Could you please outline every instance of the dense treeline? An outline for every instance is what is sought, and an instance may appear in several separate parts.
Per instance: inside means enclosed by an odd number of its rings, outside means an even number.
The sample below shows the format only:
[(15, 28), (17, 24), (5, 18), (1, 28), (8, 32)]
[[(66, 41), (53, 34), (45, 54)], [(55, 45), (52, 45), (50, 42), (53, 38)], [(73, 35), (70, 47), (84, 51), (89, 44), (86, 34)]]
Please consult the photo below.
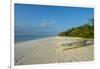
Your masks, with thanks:
[(94, 19), (93, 18), (89, 20), (89, 22), (81, 26), (77, 27), (74, 28), (74, 27), (66, 31), (60, 33), (59, 36), (68, 36), (77, 37), (90, 38), (94, 38)]

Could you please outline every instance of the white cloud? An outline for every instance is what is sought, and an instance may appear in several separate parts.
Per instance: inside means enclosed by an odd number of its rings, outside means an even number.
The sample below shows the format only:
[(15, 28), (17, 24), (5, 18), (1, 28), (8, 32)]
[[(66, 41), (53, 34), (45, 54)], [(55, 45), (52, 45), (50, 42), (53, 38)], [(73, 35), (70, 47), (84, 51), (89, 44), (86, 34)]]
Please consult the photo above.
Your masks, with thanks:
[(46, 27), (48, 24), (46, 20), (43, 20), (41, 24), (41, 27)]
[(55, 21), (51, 22), (51, 24), (53, 25), (57, 22)]
[(52, 21), (51, 23), (51, 21), (47, 21), (45, 18), (40, 24), (40, 25), (42, 28), (53, 27), (51, 26), (55, 25), (56, 21)]

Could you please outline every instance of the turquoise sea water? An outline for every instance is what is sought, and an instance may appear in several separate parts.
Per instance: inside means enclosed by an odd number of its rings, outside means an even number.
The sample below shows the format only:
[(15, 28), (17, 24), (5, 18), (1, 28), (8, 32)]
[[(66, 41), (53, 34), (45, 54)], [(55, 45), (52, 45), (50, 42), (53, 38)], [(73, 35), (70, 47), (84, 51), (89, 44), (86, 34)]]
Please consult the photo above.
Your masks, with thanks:
[(26, 41), (30, 40), (34, 40), (39, 39), (46, 37), (55, 36), (53, 35), (15, 35), (15, 43), (18, 42)]

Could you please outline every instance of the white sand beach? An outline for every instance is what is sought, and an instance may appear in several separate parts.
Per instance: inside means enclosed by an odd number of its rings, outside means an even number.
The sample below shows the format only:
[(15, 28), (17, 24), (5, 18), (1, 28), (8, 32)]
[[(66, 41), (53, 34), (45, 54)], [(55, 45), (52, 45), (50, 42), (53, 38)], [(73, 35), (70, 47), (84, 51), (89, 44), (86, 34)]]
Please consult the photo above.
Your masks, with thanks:
[(92, 44), (84, 46), (72, 48), (71, 49), (67, 49), (67, 46), (61, 46), (62, 44), (76, 42), (76, 41), (80, 41), (81, 39), (82, 38), (67, 37), (63, 37), (55, 36), (53, 37), (49, 37), (41, 39), (27, 41), (23, 42), (15, 43), (15, 65), (24, 65), (35, 64), (39, 64), (54, 63), (69, 62), (87, 61), (92, 61), (94, 58), (94, 45)]

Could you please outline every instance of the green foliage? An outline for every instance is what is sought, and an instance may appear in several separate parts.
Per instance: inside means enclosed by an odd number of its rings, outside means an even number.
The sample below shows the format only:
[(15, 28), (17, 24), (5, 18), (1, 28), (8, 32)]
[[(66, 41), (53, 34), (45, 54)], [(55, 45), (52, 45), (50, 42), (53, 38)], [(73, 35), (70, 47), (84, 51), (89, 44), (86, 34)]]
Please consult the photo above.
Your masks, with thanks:
[(70, 30), (65, 31), (60, 33), (59, 36), (68, 36), (77, 37), (90, 38), (94, 38), (94, 19), (91, 19), (91, 21), (90, 19), (88, 23), (78, 27), (69, 29)]

